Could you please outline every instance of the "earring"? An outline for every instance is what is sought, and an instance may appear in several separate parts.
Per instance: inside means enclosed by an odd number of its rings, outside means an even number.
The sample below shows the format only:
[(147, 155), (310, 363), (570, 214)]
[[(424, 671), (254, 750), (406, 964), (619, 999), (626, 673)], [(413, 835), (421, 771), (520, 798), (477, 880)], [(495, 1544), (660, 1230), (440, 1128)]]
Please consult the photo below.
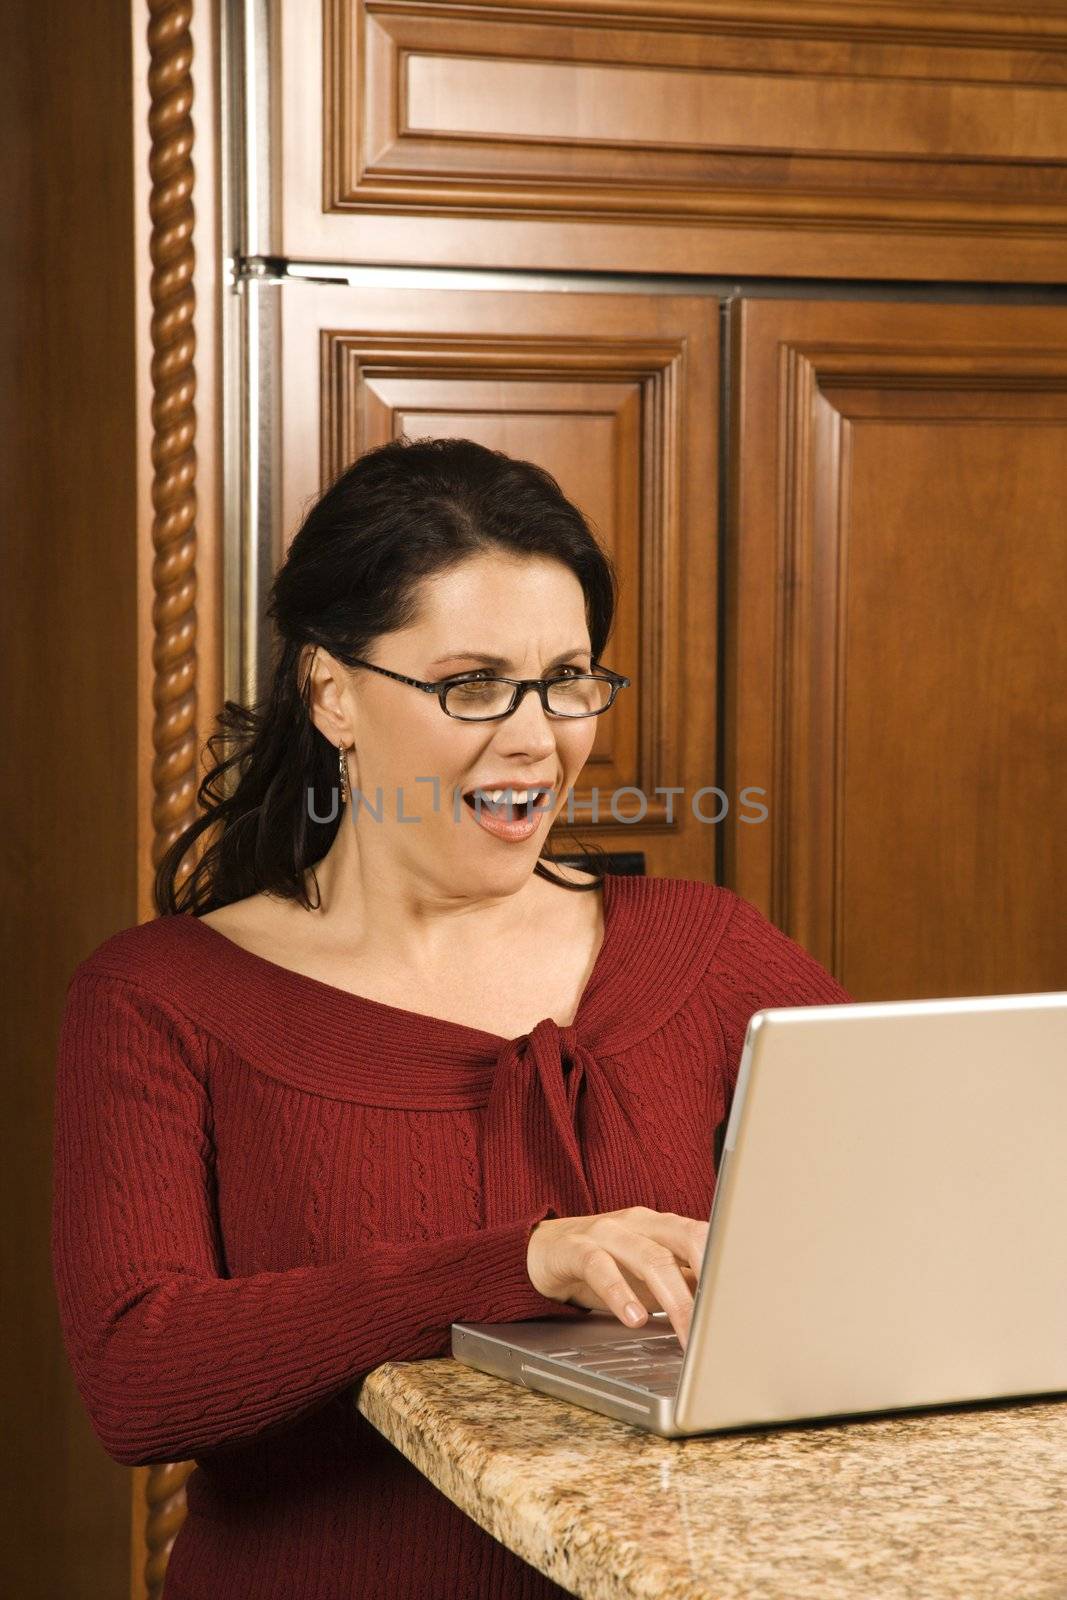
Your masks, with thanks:
[(342, 806), (346, 803), (348, 792), (348, 779), (346, 755), (343, 745), (339, 745), (340, 801)]

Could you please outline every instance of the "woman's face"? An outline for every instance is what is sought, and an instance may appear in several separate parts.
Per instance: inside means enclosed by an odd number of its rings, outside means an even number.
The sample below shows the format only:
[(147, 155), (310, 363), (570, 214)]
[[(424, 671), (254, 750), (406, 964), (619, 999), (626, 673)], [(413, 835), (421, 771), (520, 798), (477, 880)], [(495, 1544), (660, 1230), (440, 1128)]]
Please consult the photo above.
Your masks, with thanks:
[[(566, 719), (547, 716), (535, 691), (528, 692), (511, 716), (484, 722), (461, 721), (445, 714), (437, 698), (374, 672), (352, 669), (344, 699), (354, 750), (348, 755), (349, 784), (363, 796), (344, 824), (357, 828), (361, 853), (405, 867), (449, 893), (478, 883), (489, 894), (513, 891), (529, 876), (545, 842), (552, 819), (563, 809), (595, 741), (597, 717)], [(480, 554), (423, 582), (417, 623), (379, 638), (366, 654), (376, 665), (428, 682), (476, 670), (516, 678), (546, 678), (568, 666), (588, 671), (591, 657), (583, 589), (570, 568), (547, 557), (511, 557), (497, 552)], [(493, 831), (490, 807), (483, 803), (480, 814), (460, 797), (476, 789), (539, 788), (553, 791), (528, 820), (522, 807), (513, 804), (508, 832)], [(504, 664), (491, 667), (476, 655), (499, 657)]]

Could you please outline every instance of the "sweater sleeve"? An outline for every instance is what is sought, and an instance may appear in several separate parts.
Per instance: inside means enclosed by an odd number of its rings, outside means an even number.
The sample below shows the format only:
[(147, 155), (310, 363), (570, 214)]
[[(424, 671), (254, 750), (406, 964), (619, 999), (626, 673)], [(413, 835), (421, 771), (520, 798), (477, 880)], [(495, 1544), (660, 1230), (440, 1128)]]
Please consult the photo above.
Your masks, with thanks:
[(730, 890), (719, 889), (735, 901), (732, 915), (717, 946), (707, 974), (708, 995), (719, 1019), (726, 1048), (728, 1079), (727, 1111), (736, 1084), (748, 1021), (756, 1011), (769, 1008), (853, 1002), (853, 997), (812, 955), (768, 920), (756, 906)]
[(226, 1273), (217, 1222), (210, 1101), (195, 1027), (135, 985), (82, 967), (68, 986), (59, 1038), (55, 1092), (51, 1239), (53, 1275), (64, 1342), (78, 1389), (98, 1437), (111, 1458), (129, 1466), (181, 1460), (248, 1440), (313, 1411), (378, 1364), (448, 1354), (453, 1320), (500, 1321), (547, 1317), (581, 1321), (585, 1310), (540, 1296), (526, 1276), (526, 1248), (535, 1223), (558, 1214), (548, 1206), (508, 1225), (428, 1241), (372, 1242), (337, 1262), (230, 1278)]

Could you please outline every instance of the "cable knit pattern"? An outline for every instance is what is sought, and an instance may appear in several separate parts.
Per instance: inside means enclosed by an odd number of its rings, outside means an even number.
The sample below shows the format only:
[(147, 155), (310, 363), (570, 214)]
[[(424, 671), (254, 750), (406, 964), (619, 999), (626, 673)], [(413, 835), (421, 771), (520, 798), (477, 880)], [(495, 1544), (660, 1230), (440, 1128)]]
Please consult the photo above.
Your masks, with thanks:
[(361, 1377), (381, 1362), (448, 1355), (453, 1320), (583, 1319), (585, 1312), (541, 1297), (525, 1274), (529, 1234), (540, 1219), (642, 1204), (706, 1219), (714, 1193), (713, 1134), (730, 1105), (748, 1018), (766, 1005), (839, 1003), (851, 997), (815, 960), (732, 891), (693, 880), (611, 876), (603, 884), (605, 937), (571, 1026), (545, 1019), (517, 1040), (356, 996), (253, 954), (191, 915), (159, 918), (112, 936), (76, 968), (67, 992), (57, 1062), (52, 1241), (54, 1278), (67, 1353), (95, 1432), (113, 1459), (129, 1465), (192, 1459), (187, 1516), (170, 1553), (165, 1600), (526, 1600), (564, 1594), (461, 1513), (363, 1419), (353, 1401)]

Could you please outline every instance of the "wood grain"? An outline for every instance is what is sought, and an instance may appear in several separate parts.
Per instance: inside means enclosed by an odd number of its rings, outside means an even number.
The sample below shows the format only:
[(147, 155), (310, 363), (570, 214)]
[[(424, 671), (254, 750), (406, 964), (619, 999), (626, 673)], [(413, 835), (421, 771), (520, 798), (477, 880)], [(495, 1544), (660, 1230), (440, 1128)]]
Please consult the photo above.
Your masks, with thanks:
[[(598, 726), (596, 743), (574, 797), (576, 835), (609, 850), (644, 851), (649, 873), (715, 878), (716, 829), (693, 812), (690, 796), (703, 785), (714, 785), (717, 730), (717, 454), (719, 309), (714, 297), (449, 290), (307, 288), (292, 283), (281, 290), (282, 354), (281, 540), (283, 550), (319, 486), (364, 450), (395, 436), (463, 436), (545, 465), (590, 519), (620, 573), (620, 606), (605, 663), (633, 680)], [(552, 837), (558, 851), (572, 850), (572, 834), (557, 826)], [(685, 789), (682, 798), (655, 792), (666, 785)]]
[(282, 0), (278, 85), (284, 162), (280, 250), (323, 258), (481, 265), (509, 257), (527, 265), (681, 272), (1059, 281), (1067, 219), (1067, 8), (997, 9), (949, 3), (933, 8), (804, 0), (797, 4), (648, 3), (527, 6), (522, 0)]
[(726, 749), (731, 785), (760, 784), (770, 791), (771, 827), (726, 827), (727, 880), (834, 971), (855, 996), (870, 999), (1052, 990), (1067, 987), (1067, 856), (1062, 825), (1067, 775), (1067, 634), (1063, 626), (1067, 564), (1067, 312), (1057, 307), (895, 305), (796, 300), (739, 302), (734, 309), (737, 474), (729, 508)]

